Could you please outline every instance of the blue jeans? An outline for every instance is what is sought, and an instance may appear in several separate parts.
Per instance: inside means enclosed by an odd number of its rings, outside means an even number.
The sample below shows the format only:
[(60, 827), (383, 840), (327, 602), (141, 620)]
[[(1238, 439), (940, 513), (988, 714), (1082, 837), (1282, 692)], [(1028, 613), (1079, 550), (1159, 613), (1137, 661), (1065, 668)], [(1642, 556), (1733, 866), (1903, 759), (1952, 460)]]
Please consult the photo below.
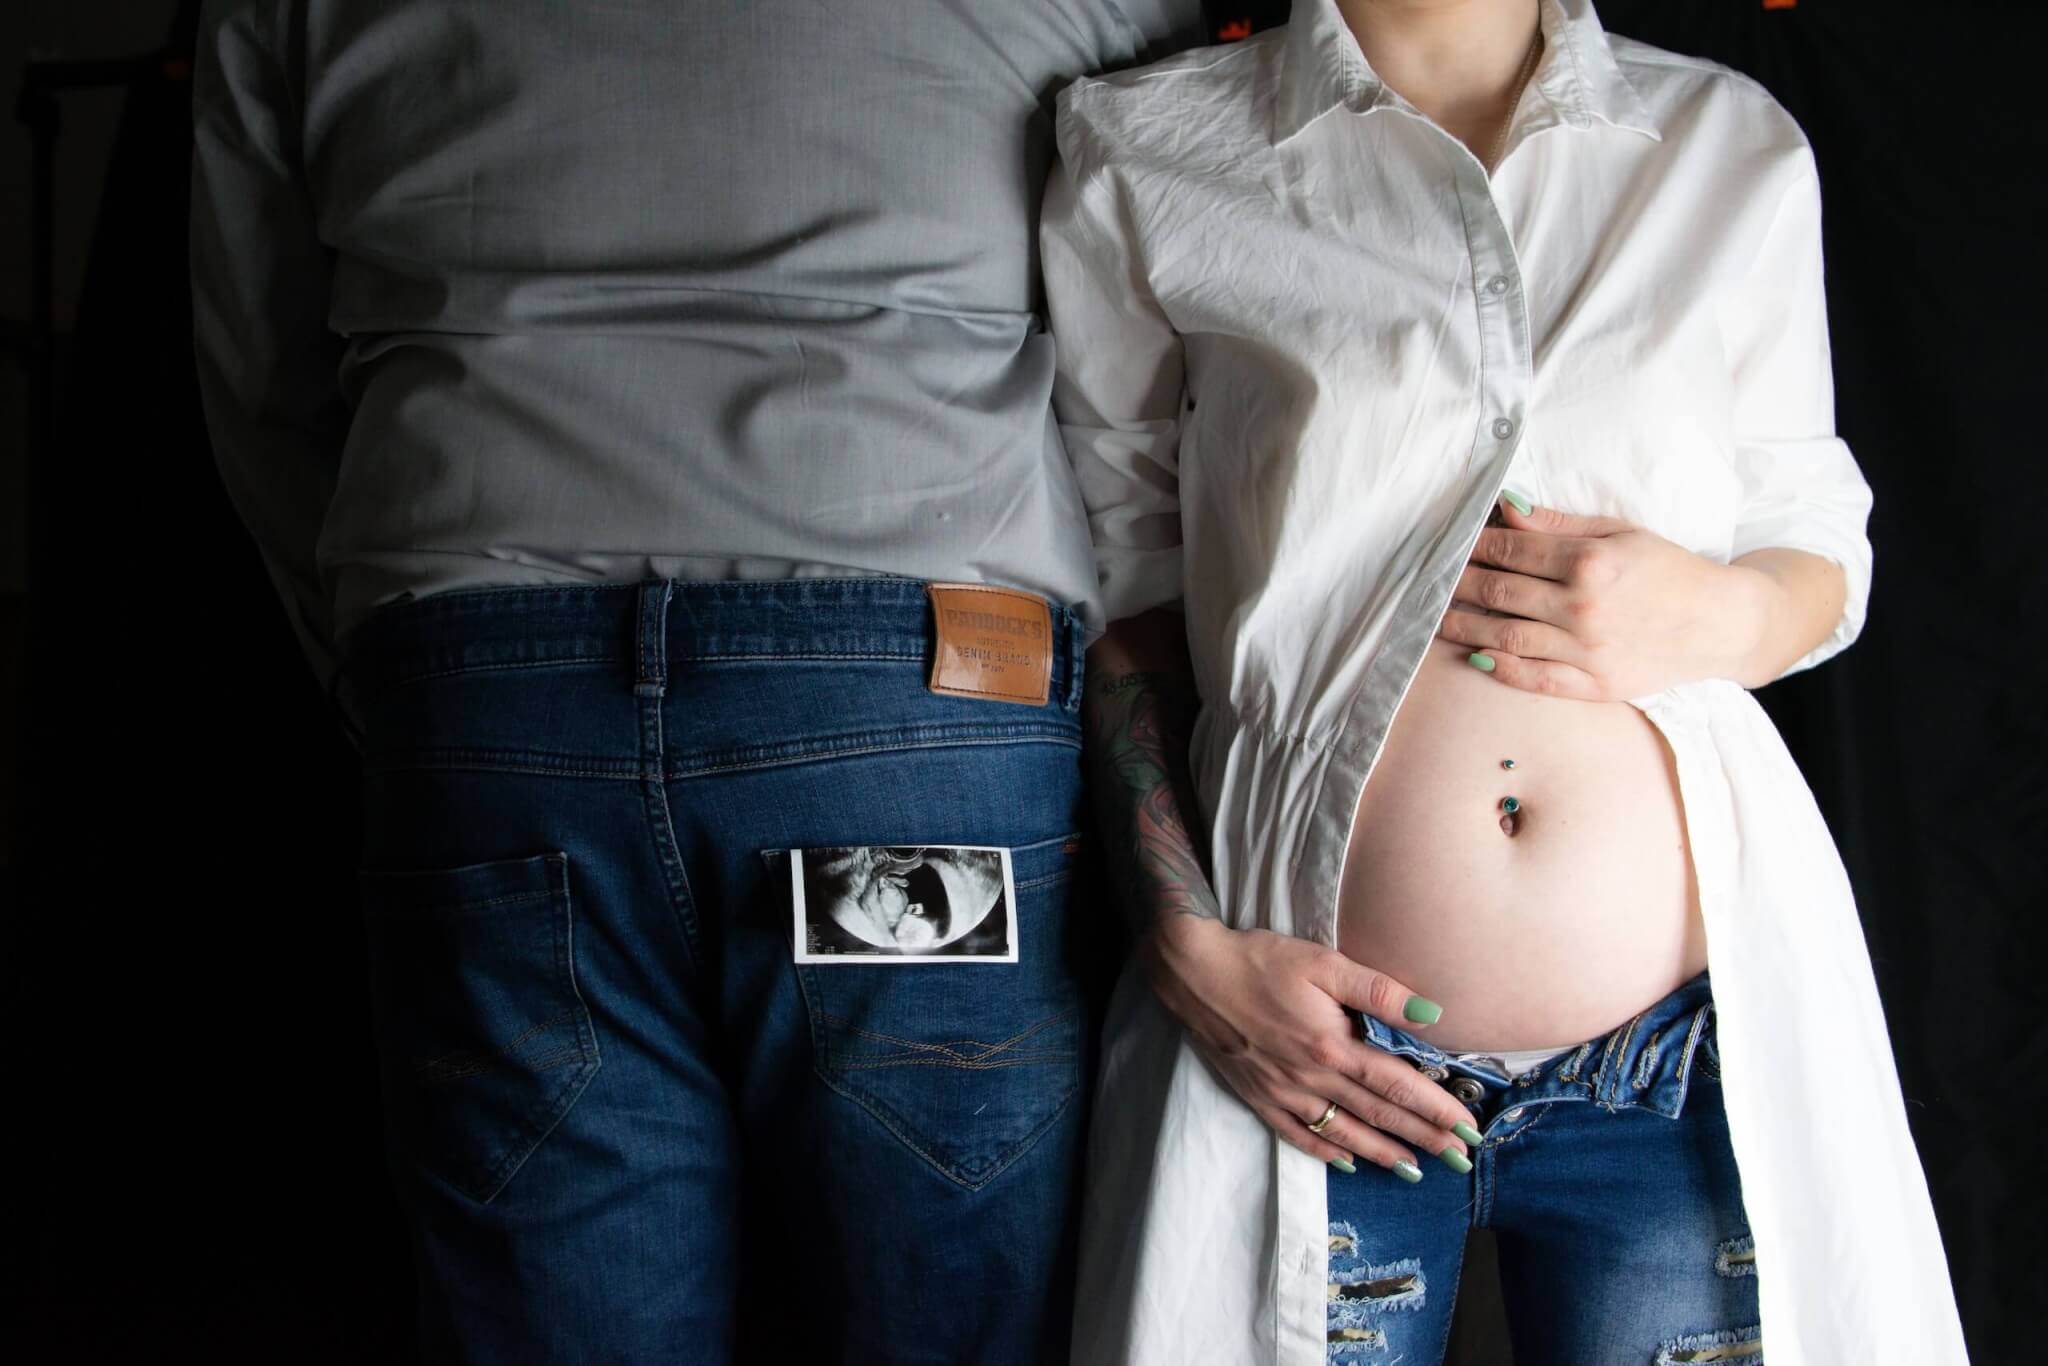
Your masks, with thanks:
[(1494, 1230), (1516, 1366), (1662, 1366), (1688, 1362), (1761, 1366), (1755, 1264), (1721, 1097), (1708, 976), (1704, 972), (1625, 1024), (1512, 1080), (1486, 1065), (1463, 1063), (1402, 1030), (1362, 1017), (1366, 1040), (1410, 1061), (1467, 1104), (1483, 1137), (1467, 1176), (1423, 1156), (1425, 1179), (1411, 1186), (1374, 1164), (1328, 1178), (1331, 1251), (1328, 1359), (1333, 1363), (1439, 1363), (1446, 1348), (1468, 1227)]
[[(344, 642), (364, 738), (366, 841), (360, 872), (389, 1161), (411, 1229), (424, 1351), (435, 1362), (1026, 1362), (1059, 1357), (1067, 1342), (1078, 1175), (1092, 1038), (1088, 936), (1113, 918), (1088, 873), (1079, 763), (1082, 627), (1057, 605), (1051, 701), (1040, 707), (933, 694), (926, 686), (933, 630), (923, 584), (899, 579), (471, 588), (385, 606)], [(793, 962), (788, 849), (864, 844), (996, 844), (1012, 851), (1020, 962), (800, 965)]]

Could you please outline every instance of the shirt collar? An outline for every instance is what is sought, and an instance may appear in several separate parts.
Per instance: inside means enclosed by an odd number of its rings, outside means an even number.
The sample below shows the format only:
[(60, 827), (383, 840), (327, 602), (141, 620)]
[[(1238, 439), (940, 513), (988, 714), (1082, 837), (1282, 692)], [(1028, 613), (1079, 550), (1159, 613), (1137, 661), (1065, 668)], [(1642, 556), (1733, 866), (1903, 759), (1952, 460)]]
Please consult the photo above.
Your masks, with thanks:
[[(1398, 99), (1369, 67), (1335, 0), (1294, 0), (1283, 44), (1273, 119), (1274, 144), (1284, 143), (1331, 109), (1341, 106), (1361, 113)], [(1662, 140), (1637, 93), (1620, 70), (1589, 0), (1539, 0), (1546, 50), (1532, 82), (1568, 126), (1587, 128), (1595, 120)]]

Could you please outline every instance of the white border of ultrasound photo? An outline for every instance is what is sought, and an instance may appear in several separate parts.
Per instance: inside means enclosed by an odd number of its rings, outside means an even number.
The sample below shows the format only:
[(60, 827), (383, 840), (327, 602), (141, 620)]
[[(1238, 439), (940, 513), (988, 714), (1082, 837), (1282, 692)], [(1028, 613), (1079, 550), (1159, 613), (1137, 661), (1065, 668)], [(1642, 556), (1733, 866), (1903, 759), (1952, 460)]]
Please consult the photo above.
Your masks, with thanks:
[[(988, 846), (829, 846), (789, 852), (795, 962), (814, 965), (974, 963), (1018, 963), (1017, 897), (1009, 848)], [(917, 931), (931, 924), (917, 896), (918, 882), (930, 882), (929, 892), (944, 888), (948, 904), (964, 891), (973, 895), (970, 924), (953, 925), (950, 915), (928, 944), (917, 944)], [(983, 909), (976, 904), (1000, 871), (1000, 891), (995, 902)], [(865, 876), (876, 893), (863, 903), (851, 884)], [(926, 860), (934, 852), (956, 856), (938, 864)]]

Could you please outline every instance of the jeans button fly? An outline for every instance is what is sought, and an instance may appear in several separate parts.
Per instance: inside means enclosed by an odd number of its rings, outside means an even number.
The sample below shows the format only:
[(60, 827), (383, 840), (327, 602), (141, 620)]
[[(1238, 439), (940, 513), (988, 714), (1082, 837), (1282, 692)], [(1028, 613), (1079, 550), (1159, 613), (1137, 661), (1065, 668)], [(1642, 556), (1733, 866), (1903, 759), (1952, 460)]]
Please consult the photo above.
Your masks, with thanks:
[(1454, 1096), (1469, 1107), (1476, 1105), (1484, 1092), (1482, 1084), (1473, 1078), (1459, 1077), (1451, 1080), (1448, 1088)]

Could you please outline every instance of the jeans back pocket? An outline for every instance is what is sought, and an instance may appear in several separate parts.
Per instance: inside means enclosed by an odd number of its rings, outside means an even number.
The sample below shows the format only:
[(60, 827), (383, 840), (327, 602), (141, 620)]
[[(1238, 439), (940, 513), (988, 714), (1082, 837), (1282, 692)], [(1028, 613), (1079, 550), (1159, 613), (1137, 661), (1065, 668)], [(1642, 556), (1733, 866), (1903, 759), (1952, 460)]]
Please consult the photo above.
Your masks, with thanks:
[[(810, 1027), (815, 1072), (820, 1079), (950, 1180), (979, 1190), (1031, 1148), (1064, 1114), (1083, 1082), (1086, 1026), (1083, 991), (1063, 950), (1079, 836), (1065, 836), (1011, 849), (1020, 957), (1015, 964), (962, 962), (796, 965)], [(786, 853), (765, 851), (771, 877), (787, 878)]]
[(492, 1201), (566, 1114), (600, 1066), (595, 1031), (575, 979), (573, 932), (566, 854), (553, 852), (426, 870), (356, 870), (367, 929), (372, 1007), (391, 1134), (412, 1163), (479, 1202)]

